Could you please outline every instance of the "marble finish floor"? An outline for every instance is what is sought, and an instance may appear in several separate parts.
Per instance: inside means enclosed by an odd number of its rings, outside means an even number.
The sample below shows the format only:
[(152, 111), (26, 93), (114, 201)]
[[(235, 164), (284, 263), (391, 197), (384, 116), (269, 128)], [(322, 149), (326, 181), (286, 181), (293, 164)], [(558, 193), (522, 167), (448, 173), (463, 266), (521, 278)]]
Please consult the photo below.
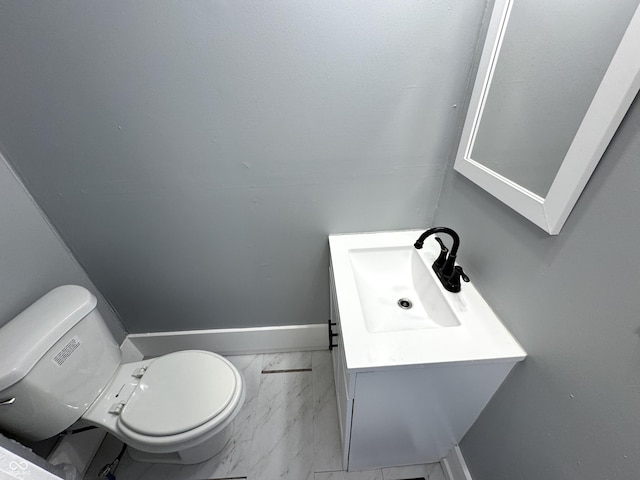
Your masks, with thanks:
[[(242, 373), (246, 381), (247, 393), (244, 407), (234, 421), (234, 434), (226, 447), (216, 456), (204, 463), (186, 466), (135, 462), (125, 453), (116, 474), (117, 480), (381, 480), (447, 480), (439, 463), (404, 467), (385, 468), (362, 472), (342, 472), (338, 419), (331, 356), (328, 351), (292, 353), (231, 356), (227, 357)], [(87, 480), (95, 479), (100, 468), (115, 458), (122, 444), (108, 435), (85, 476)]]

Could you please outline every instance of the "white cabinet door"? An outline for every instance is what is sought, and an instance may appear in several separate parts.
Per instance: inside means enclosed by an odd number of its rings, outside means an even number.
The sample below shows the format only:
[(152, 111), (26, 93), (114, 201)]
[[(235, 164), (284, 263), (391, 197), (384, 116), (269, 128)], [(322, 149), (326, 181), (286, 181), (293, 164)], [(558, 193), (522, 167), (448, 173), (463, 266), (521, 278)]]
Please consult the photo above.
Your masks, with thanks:
[(358, 372), (356, 378), (348, 470), (365, 470), (383, 467), (437, 462), (447, 454), (451, 448), (461, 440), (513, 366), (513, 361), (498, 363), (433, 365), (369, 372)]

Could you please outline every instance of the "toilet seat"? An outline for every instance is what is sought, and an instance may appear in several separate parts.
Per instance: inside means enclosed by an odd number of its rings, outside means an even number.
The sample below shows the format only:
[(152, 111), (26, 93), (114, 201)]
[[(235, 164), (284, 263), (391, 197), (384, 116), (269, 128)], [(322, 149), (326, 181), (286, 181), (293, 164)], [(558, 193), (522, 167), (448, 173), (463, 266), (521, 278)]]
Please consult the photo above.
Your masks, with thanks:
[(233, 370), (227, 362), (217, 355), (200, 351), (183, 351), (157, 358), (143, 371), (139, 382), (119, 414), (118, 424), (136, 433), (147, 436), (171, 436), (192, 430), (208, 422), (210, 429), (225, 419), (219, 415), (231, 401), (237, 388), (237, 383)]
[[(240, 373), (228, 360), (217, 354), (205, 351), (189, 350), (167, 354), (153, 359), (120, 365), (110, 382), (82, 418), (92, 424), (102, 427), (129, 445), (141, 451), (157, 453), (167, 453), (193, 446), (217, 434), (228, 426), (241, 408), (245, 398), (245, 386)], [(203, 416), (192, 416), (185, 410), (190, 410), (194, 403), (209, 404), (200, 397), (189, 396), (190, 392), (198, 391), (198, 384), (214, 385), (216, 381), (215, 374), (210, 374), (207, 367), (222, 373), (222, 390), (228, 392), (233, 384), (233, 392), (228, 402), (225, 394), (215, 405), (205, 408)], [(146, 381), (151, 381), (151, 388), (156, 387), (158, 395), (164, 392), (178, 403), (166, 402), (162, 415), (153, 406), (156, 401), (164, 403), (159, 397), (141, 395)], [(182, 375), (182, 389), (173, 388), (170, 382), (161, 380), (164, 373), (168, 375)], [(136, 412), (141, 413), (150, 406), (157, 411), (146, 420), (138, 423), (132, 418)], [(145, 432), (179, 431), (179, 433), (163, 435), (146, 433)], [(129, 403), (137, 390), (137, 399), (133, 405)], [(154, 417), (159, 425), (152, 426), (150, 422)], [(129, 411), (123, 422), (122, 415), (129, 407)], [(233, 380), (228, 379), (228, 371), (232, 374)], [(130, 428), (127, 423), (131, 424), (135, 428)], [(153, 380), (157, 373), (158, 380)], [(152, 374), (145, 380), (148, 373)]]

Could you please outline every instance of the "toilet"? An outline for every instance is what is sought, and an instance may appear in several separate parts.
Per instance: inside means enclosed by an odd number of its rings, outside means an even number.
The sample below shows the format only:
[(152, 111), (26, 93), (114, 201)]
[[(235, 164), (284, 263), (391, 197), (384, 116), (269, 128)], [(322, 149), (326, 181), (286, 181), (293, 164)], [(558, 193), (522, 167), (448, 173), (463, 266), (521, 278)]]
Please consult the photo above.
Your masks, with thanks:
[(57, 288), (46, 294), (0, 329), (0, 430), (28, 440), (40, 440), (54, 436), (79, 422), (101, 427), (127, 444), (130, 456), (137, 460), (158, 463), (192, 464), (204, 461), (218, 454), (229, 440), (232, 432), (232, 422), (240, 410), (245, 398), (245, 385), (241, 374), (228, 360), (214, 353), (196, 350), (179, 351), (155, 358), (131, 363), (122, 363), (120, 350), (97, 309), (97, 298), (82, 286), (66, 285)]

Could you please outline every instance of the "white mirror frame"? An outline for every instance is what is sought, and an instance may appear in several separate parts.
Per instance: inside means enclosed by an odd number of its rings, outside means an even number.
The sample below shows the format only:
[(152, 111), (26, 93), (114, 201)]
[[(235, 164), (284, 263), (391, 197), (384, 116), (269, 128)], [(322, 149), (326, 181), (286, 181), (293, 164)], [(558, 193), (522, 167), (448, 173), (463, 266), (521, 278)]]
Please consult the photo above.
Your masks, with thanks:
[(628, 109), (640, 87), (640, 5), (636, 10), (571, 144), (546, 197), (542, 197), (486, 167), (470, 157), (499, 54), (514, 0), (496, 0), (494, 6), (469, 106), (455, 163), (454, 169), (552, 235), (558, 234)]

